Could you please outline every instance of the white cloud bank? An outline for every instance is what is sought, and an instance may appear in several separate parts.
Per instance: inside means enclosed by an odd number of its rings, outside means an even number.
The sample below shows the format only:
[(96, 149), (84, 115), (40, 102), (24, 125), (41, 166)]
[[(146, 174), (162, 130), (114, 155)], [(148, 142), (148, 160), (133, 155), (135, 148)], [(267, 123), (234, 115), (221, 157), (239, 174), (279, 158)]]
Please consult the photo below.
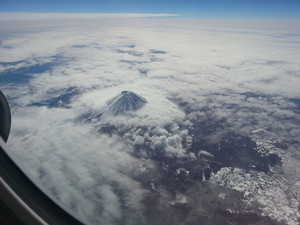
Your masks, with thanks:
[[(210, 137), (212, 142), (218, 142), (226, 132), (231, 131), (253, 138), (258, 133), (250, 133), (254, 130), (263, 129), (262, 138), (285, 139), (289, 145), (289, 154), (298, 157), (300, 131), (299, 126), (299, 78), (300, 74), (299, 29), (295, 26), (284, 29), (289, 22), (285, 22), (282, 27), (265, 26), (270, 29), (252, 29), (247, 29), (224, 21), (147, 19), (87, 18), (78, 17), (58, 22), (52, 20), (9, 23), (9, 17), (1, 14), (3, 36), (1, 40), (0, 73), (6, 77), (0, 87), (9, 98), (12, 107), (13, 125), (8, 145), (15, 157), (25, 165), (35, 179), (66, 207), (76, 213), (85, 221), (92, 224), (115, 224), (123, 222), (129, 224), (143, 224), (148, 218), (144, 213), (152, 207), (144, 203), (147, 195), (151, 195), (153, 186), (163, 197), (159, 209), (163, 211), (172, 201), (172, 194), (161, 185), (152, 180), (160, 171), (159, 163), (150, 158), (144, 146), (154, 151), (160, 151), (167, 157), (194, 160), (196, 156), (186, 151), (194, 139), (190, 131), (200, 125), (218, 126)], [(97, 119), (92, 124), (77, 120), (79, 116), (89, 112), (97, 114), (109, 99), (124, 90), (131, 90), (147, 99), (148, 103), (132, 116), (114, 117), (109, 123), (117, 127), (125, 127), (122, 134), (114, 133), (110, 135), (98, 132)], [(59, 99), (61, 105), (68, 108), (51, 107), (46, 104), (38, 104), (58, 98), (67, 93), (73, 93), (71, 100)], [(18, 76), (20, 72), (33, 77), (21, 83), (12, 83), (6, 76)], [(293, 171), (288, 156), (283, 155), (284, 171)], [(141, 177), (150, 178), (148, 187), (141, 181)], [(288, 181), (295, 181), (297, 174)], [(199, 149), (203, 155), (206, 149)], [(25, 15), (20, 14), (19, 20)], [(23, 26), (22, 30), (15, 29)], [(41, 15), (46, 19), (48, 15)]]

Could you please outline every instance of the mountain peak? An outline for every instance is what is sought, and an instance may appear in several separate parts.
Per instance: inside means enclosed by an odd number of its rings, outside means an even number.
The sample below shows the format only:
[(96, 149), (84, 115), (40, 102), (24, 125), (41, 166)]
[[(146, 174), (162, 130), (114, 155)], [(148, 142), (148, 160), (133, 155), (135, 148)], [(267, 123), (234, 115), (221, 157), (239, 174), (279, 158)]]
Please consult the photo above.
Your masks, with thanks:
[(106, 102), (107, 106), (106, 110), (106, 114), (113, 116), (117, 116), (122, 115), (125, 113), (129, 111), (136, 111), (142, 108), (147, 102), (147, 100), (141, 96), (131, 91), (122, 91), (122, 92), (118, 94), (118, 95), (107, 101)]

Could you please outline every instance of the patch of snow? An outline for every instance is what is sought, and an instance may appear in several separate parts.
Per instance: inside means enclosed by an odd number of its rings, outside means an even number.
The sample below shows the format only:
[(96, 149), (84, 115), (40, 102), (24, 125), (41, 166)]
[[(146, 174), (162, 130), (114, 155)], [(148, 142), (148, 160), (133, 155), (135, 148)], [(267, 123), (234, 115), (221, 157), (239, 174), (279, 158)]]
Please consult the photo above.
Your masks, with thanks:
[(189, 174), (189, 170), (188, 172), (185, 168), (179, 168), (176, 170), (177, 174), (180, 174), (182, 172), (186, 173), (187, 176)]
[(184, 195), (180, 193), (177, 193), (175, 199), (169, 202), (170, 205), (181, 204), (185, 204), (189, 201), (187, 201), (187, 197)]
[(289, 225), (297, 225), (300, 218), (299, 208), (300, 204), (294, 196), (291, 196), (290, 190), (285, 179), (279, 176), (272, 176), (263, 172), (251, 171), (246, 171), (242, 169), (234, 168), (224, 167), (213, 176), (209, 181), (212, 184), (216, 184), (227, 188), (236, 190), (244, 194), (244, 200), (253, 206), (255, 202), (259, 203), (260, 207), (251, 209), (262, 215), (266, 215), (276, 220)]

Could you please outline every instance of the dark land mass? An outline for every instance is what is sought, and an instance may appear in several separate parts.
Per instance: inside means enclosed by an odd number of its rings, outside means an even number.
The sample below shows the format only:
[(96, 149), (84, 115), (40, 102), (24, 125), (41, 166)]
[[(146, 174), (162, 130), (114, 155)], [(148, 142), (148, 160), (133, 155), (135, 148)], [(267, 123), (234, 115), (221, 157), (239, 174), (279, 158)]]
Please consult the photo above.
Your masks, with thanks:
[(49, 108), (58, 108), (56, 107), (70, 108), (70, 106), (69, 105), (73, 97), (80, 94), (80, 92), (74, 87), (70, 87), (65, 90), (61, 91), (59, 96), (53, 97), (41, 102), (38, 102), (30, 104), (29, 106), (46, 106)]
[[(141, 150), (147, 153), (147, 157), (151, 159), (156, 165), (155, 169), (148, 169), (144, 172), (135, 174), (134, 179), (138, 181), (144, 189), (148, 189), (150, 192), (143, 201), (145, 208), (144, 215), (147, 217), (143, 224), (157, 224), (166, 225), (173, 224), (196, 225), (267, 225), (282, 225), (266, 216), (261, 216), (257, 213), (242, 211), (248, 207), (243, 200), (243, 193), (225, 187), (210, 187), (206, 181), (210, 179), (212, 174), (218, 172), (221, 168), (226, 167), (238, 168), (269, 173), (272, 166), (281, 166), (281, 158), (275, 154), (262, 154), (258, 150), (256, 142), (252, 141), (250, 137), (244, 136), (226, 129), (227, 124), (223, 121), (191, 121), (194, 125), (189, 131), (189, 135), (193, 136), (193, 144), (189, 145), (183, 141), (182, 145), (187, 152), (195, 153), (197, 159), (170, 157), (166, 156), (164, 149), (154, 148), (147, 141), (142, 145), (134, 146), (134, 151), (132, 155), (137, 158), (145, 157), (140, 154)], [(110, 135), (114, 134), (123, 137), (125, 133), (135, 130), (139, 130), (141, 136), (150, 131), (156, 127), (134, 127), (130, 126), (118, 127), (107, 123), (98, 127), (98, 132)], [(183, 194), (189, 198), (187, 202), (175, 202), (179, 194)], [(225, 199), (220, 198), (216, 192), (222, 192), (227, 194)], [(202, 149), (212, 155), (200, 155)], [(170, 196), (166, 198), (161, 190), (165, 190)], [(212, 138), (217, 131), (219, 135), (217, 139)], [(168, 131), (169, 127), (163, 127)], [(232, 212), (227, 210), (232, 208)], [(111, 102), (116, 101), (112, 98)]]

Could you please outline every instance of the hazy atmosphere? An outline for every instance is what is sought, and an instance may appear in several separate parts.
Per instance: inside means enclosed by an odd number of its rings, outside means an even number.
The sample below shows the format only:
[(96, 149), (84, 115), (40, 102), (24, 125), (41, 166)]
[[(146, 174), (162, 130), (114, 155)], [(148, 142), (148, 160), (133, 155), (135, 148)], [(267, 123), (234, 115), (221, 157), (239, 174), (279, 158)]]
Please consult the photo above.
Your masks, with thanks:
[(117, 10), (110, 14), (80, 14), (31, 12), (27, 10), (11, 12), (6, 1), (6, 12), (0, 13), (0, 88), (8, 99), (12, 114), (12, 129), (7, 145), (11, 155), (36, 183), (62, 206), (86, 224), (174, 224), (189, 225), (232, 224), (299, 225), (300, 159), (299, 145), (300, 127), (300, 62), (300, 22), (295, 18), (246, 18), (242, 19), (226, 18), (199, 18), (187, 16), (178, 10), (153, 11), (125, 14)]

